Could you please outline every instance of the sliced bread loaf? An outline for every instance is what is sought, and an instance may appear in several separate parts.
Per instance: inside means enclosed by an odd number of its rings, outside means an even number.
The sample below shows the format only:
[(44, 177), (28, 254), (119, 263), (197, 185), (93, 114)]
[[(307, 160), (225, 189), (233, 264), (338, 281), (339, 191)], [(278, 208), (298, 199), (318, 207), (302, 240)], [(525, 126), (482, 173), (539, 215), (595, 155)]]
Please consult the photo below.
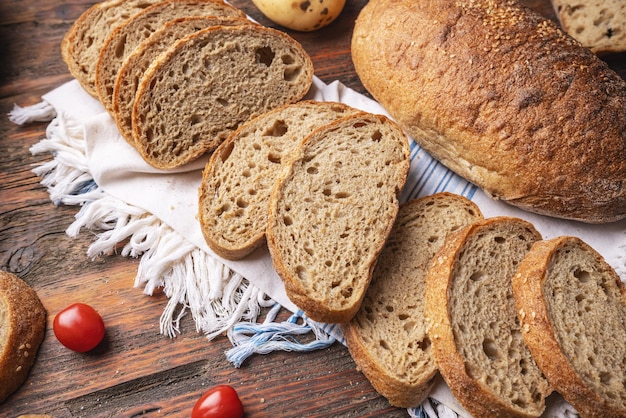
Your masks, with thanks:
[(440, 193), (401, 204), (393, 229), (377, 262), (371, 282), (360, 309), (354, 318), (343, 326), (344, 335), (350, 352), (355, 362), (379, 393), (386, 397), (392, 405), (406, 408), (418, 406), (428, 395), (435, 381), (437, 367), (432, 354), (432, 346), (427, 331), (427, 324), (424, 318), (425, 308), (426, 274), (433, 256), (439, 250), (448, 234), (482, 218), (482, 214), (476, 205), (464, 197), (448, 193)]
[(545, 241), (537, 242), (521, 263), (513, 280), (514, 294), (523, 337), (538, 364), (553, 387), (585, 417), (626, 417), (626, 288), (617, 274), (595, 250), (578, 238), (572, 237), (560, 237)]
[(551, 393), (551, 389), (524, 343), (516, 312), (511, 281), (519, 264), (535, 242), (542, 238), (530, 223), (517, 218), (497, 217), (474, 223), (449, 236), (441, 249), (434, 257), (428, 273), (426, 295), (426, 313), (429, 323), (429, 334), (440, 373), (459, 402), (475, 417), (539, 417), (545, 408), (545, 397)]
[(37, 294), (26, 282), (11, 273), (0, 271), (0, 403), (21, 386), (27, 378), (36, 358), (39, 347), (44, 337), (46, 325), (46, 312)]
[(99, 53), (109, 33), (117, 26), (136, 13), (162, 0), (110, 0), (94, 4), (76, 20), (63, 39), (61, 46), (62, 58), (68, 66), (70, 72), (87, 92), (93, 96), (98, 97), (96, 88), (95, 71)]
[(315, 129), (347, 115), (357, 113), (357, 110), (340, 103), (309, 101), (301, 101), (266, 113), (244, 124), (226, 139), (212, 155), (203, 173), (202, 183), (199, 190), (199, 219), (203, 234), (209, 247), (222, 257), (234, 260), (242, 258), (265, 243), (265, 232), (267, 228), (267, 215), (270, 193), (281, 170), (283, 161), (288, 159), (303, 139)]
[(221, 0), (164, 0), (147, 8), (131, 17), (111, 31), (101, 48), (96, 66), (96, 87), (100, 100), (106, 109), (112, 113), (113, 109), (112, 101), (116, 78), (125, 59), (140, 43), (162, 27), (169, 21), (179, 17), (202, 15), (209, 16), (221, 16), (245, 18), (245, 14), (239, 10), (225, 3)]
[(156, 60), (158, 56), (164, 52), (178, 40), (190, 34), (211, 26), (225, 25), (230, 26), (253, 23), (246, 19), (226, 17), (202, 16), (176, 18), (166, 24), (143, 41), (127, 56), (119, 70), (116, 79), (112, 97), (113, 115), (120, 133), (130, 144), (134, 146), (132, 134), (132, 111), (135, 95), (141, 78), (152, 62)]
[(356, 314), (369, 284), (376, 260), (392, 228), (399, 206), (397, 196), (404, 185), (409, 167), (409, 150), (407, 137), (395, 123), (383, 116), (364, 113), (357, 113), (317, 129), (300, 144), (280, 175), (270, 198), (267, 240), (274, 266), (284, 283), (288, 297), (314, 321), (346, 323)]
[(626, 3), (622, 0), (551, 0), (557, 16), (563, 29), (583, 45), (598, 54), (626, 51)]
[(133, 136), (136, 147), (147, 162), (157, 168), (170, 169), (194, 160), (206, 152), (213, 151), (242, 123), (251, 118), (286, 104), (298, 101), (307, 93), (312, 82), (313, 66), (310, 58), (300, 44), (283, 32), (257, 25), (243, 25), (230, 27), (221, 26), (208, 28), (194, 33), (178, 41), (155, 61), (146, 72), (137, 90), (132, 116)]

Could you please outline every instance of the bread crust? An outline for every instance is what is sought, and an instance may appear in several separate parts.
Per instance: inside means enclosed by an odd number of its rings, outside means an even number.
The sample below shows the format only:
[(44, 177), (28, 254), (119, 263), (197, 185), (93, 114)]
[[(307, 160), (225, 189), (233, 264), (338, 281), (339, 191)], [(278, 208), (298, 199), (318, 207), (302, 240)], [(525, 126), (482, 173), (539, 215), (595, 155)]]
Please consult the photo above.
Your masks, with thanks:
[(595, 55), (566, 34), (554, 23), (514, 1), (474, 0), (413, 1), (409, 0), (372, 0), (362, 10), (356, 22), (352, 42), (352, 56), (357, 74), (367, 89), (408, 133), (434, 157), (493, 197), (532, 212), (591, 223), (613, 222), (626, 217), (626, 97), (626, 82)]
[[(453, 330), (450, 309), (449, 297), (451, 293), (452, 277), (460, 256), (464, 249), (464, 243), (478, 231), (489, 225), (505, 221), (520, 222), (536, 234), (537, 239), (542, 238), (531, 224), (519, 219), (504, 217), (496, 217), (476, 222), (448, 236), (443, 246), (433, 259), (428, 274), (426, 288), (426, 314), (429, 324), (429, 335), (433, 344), (433, 353), (442, 376), (459, 402), (475, 417), (535, 417), (541, 414), (526, 413), (520, 409), (512, 409), (494, 393), (478, 381), (470, 376), (467, 370), (466, 361), (460, 352)], [(495, 301), (483, 301), (488, 304)]]
[(0, 271), (0, 332), (0, 403), (4, 400), (24, 383), (35, 361), (38, 350), (45, 334), (46, 320), (46, 312), (35, 291), (21, 279), (11, 273)]
[(557, 250), (567, 245), (580, 245), (592, 254), (598, 264), (602, 266), (601, 270), (610, 274), (621, 294), (622, 306), (626, 305), (626, 288), (615, 271), (606, 263), (600, 254), (578, 238), (565, 236), (535, 243), (530, 251), (519, 266), (513, 280), (513, 287), (518, 317), (521, 325), (523, 337), (537, 363), (554, 388), (568, 401), (573, 405), (582, 416), (598, 418), (605, 417), (626, 417), (626, 411), (588, 387), (564, 352), (560, 344), (548, 310), (544, 288), (551, 262)]

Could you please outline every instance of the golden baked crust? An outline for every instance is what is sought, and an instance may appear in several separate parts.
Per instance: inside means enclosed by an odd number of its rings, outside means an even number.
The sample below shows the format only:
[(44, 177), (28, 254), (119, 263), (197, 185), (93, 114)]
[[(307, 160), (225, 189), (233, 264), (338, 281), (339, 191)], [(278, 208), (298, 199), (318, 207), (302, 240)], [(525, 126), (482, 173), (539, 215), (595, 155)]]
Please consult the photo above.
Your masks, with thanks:
[(356, 70), (364, 85), (404, 129), (433, 156), (495, 198), (536, 213), (593, 223), (610, 222), (626, 218), (626, 82), (590, 51), (568, 36), (554, 23), (513, 1), (476, 0), (472, 1), (453, 0), (416, 2), (411, 0), (372, 0), (364, 7), (357, 20), (352, 41), (352, 56)]
[(25, 381), (31, 368), (35, 361), (36, 355), (44, 336), (46, 323), (46, 312), (37, 295), (31, 287), (18, 277), (10, 273), (0, 271), (0, 402), (2, 402)]
[[(598, 253), (577, 237), (559, 237), (550, 240), (536, 242), (519, 267), (513, 281), (514, 294), (523, 337), (537, 363), (554, 388), (585, 417), (626, 417), (626, 390), (624, 380), (626, 365), (625, 340), (626, 310), (626, 288), (617, 274)], [(572, 321), (565, 327), (560, 325), (563, 318)], [(564, 270), (561, 275), (557, 270)]]

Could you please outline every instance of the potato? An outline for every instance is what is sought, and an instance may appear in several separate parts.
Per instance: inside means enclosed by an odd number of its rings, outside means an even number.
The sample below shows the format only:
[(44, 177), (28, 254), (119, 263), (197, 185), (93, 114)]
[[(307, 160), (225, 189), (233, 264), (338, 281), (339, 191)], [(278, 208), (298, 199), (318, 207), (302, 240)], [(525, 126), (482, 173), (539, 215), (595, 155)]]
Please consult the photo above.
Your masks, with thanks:
[(294, 30), (306, 32), (319, 29), (331, 23), (341, 12), (345, 4), (345, 0), (252, 0), (257, 7), (267, 18), (280, 25)]

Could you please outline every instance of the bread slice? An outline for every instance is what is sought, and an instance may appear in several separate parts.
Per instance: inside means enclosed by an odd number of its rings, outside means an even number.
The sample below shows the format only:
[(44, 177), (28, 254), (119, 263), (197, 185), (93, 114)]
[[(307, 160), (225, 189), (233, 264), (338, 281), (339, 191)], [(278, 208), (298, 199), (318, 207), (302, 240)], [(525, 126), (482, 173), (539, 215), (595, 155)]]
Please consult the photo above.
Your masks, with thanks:
[(39, 347), (44, 337), (46, 324), (46, 312), (36, 292), (24, 281), (11, 273), (0, 271), (0, 403), (4, 400), (24, 383), (35, 361)]
[(241, 259), (265, 243), (265, 232), (267, 228), (267, 213), (271, 190), (281, 170), (283, 162), (289, 158), (295, 149), (310, 132), (333, 121), (359, 111), (341, 103), (309, 101), (301, 101), (266, 113), (244, 124), (228, 137), (212, 155), (203, 173), (202, 183), (199, 189), (199, 220), (204, 237), (210, 248), (223, 258), (234, 260)]
[(570, 35), (577, 40), (584, 46), (590, 49), (597, 54), (602, 54), (626, 51), (626, 3), (622, 0), (551, 0), (553, 6), (562, 28)]
[(356, 314), (369, 284), (376, 260), (391, 230), (398, 211), (398, 194), (406, 181), (409, 165), (409, 150), (407, 137), (395, 123), (383, 116), (364, 113), (357, 113), (317, 129), (298, 147), (280, 175), (270, 198), (267, 240), (274, 266), (285, 285), (287, 296), (314, 321), (345, 323)]
[(149, 164), (162, 169), (171, 169), (196, 159), (206, 152), (213, 151), (240, 125), (251, 118), (286, 104), (298, 101), (307, 93), (312, 82), (313, 66), (310, 58), (300, 44), (283, 32), (257, 25), (242, 25), (230, 27), (221, 26), (204, 29), (179, 40), (150, 66), (141, 81), (136, 93), (132, 119), (134, 141), (140, 153)]
[(429, 323), (429, 335), (433, 345), (433, 352), (441, 374), (457, 399), (474, 417), (516, 417), (540, 417), (545, 407), (545, 397), (551, 393), (551, 389), (524, 343), (516, 312), (511, 281), (519, 264), (535, 242), (542, 238), (531, 223), (516, 218), (496, 217), (474, 223), (449, 236), (441, 249), (434, 257), (428, 273), (426, 295), (426, 313)]
[(118, 73), (126, 57), (144, 40), (148, 38), (156, 31), (164, 26), (168, 21), (181, 17), (201, 15), (246, 18), (245, 13), (225, 3), (221, 0), (165, 0), (153, 5), (134, 15), (111, 31), (101, 48), (96, 66), (96, 88), (101, 102), (109, 112), (113, 112), (113, 92)]
[(253, 23), (246, 19), (227, 17), (203, 16), (194, 16), (174, 19), (166, 24), (143, 41), (124, 60), (117, 74), (112, 99), (112, 114), (122, 137), (134, 146), (132, 131), (132, 111), (135, 95), (141, 78), (152, 62), (156, 60), (159, 55), (163, 53), (178, 40), (190, 34), (211, 26), (217, 26), (221, 25), (230, 26)]
[(550, 240), (537, 242), (521, 263), (513, 280), (513, 286), (518, 315), (524, 340), (552, 386), (585, 417), (626, 417), (626, 288), (617, 274), (595, 250), (577, 237), (559, 237)]
[(386, 397), (392, 405), (405, 408), (416, 407), (427, 397), (435, 381), (438, 369), (432, 354), (432, 346), (427, 331), (427, 324), (424, 318), (425, 308), (426, 274), (433, 256), (439, 250), (448, 234), (483, 218), (480, 210), (475, 204), (462, 196), (448, 193), (440, 193), (409, 201), (401, 205), (392, 231), (378, 259), (371, 282), (359, 311), (354, 318), (343, 326), (343, 332), (350, 352), (355, 362), (379, 393)]
[(117, 26), (136, 13), (162, 0), (108, 0), (94, 5), (84, 12), (74, 23), (65, 35), (61, 45), (62, 58), (66, 63), (70, 72), (87, 92), (97, 98), (97, 93), (95, 79), (95, 70), (99, 52), (110, 32)]

